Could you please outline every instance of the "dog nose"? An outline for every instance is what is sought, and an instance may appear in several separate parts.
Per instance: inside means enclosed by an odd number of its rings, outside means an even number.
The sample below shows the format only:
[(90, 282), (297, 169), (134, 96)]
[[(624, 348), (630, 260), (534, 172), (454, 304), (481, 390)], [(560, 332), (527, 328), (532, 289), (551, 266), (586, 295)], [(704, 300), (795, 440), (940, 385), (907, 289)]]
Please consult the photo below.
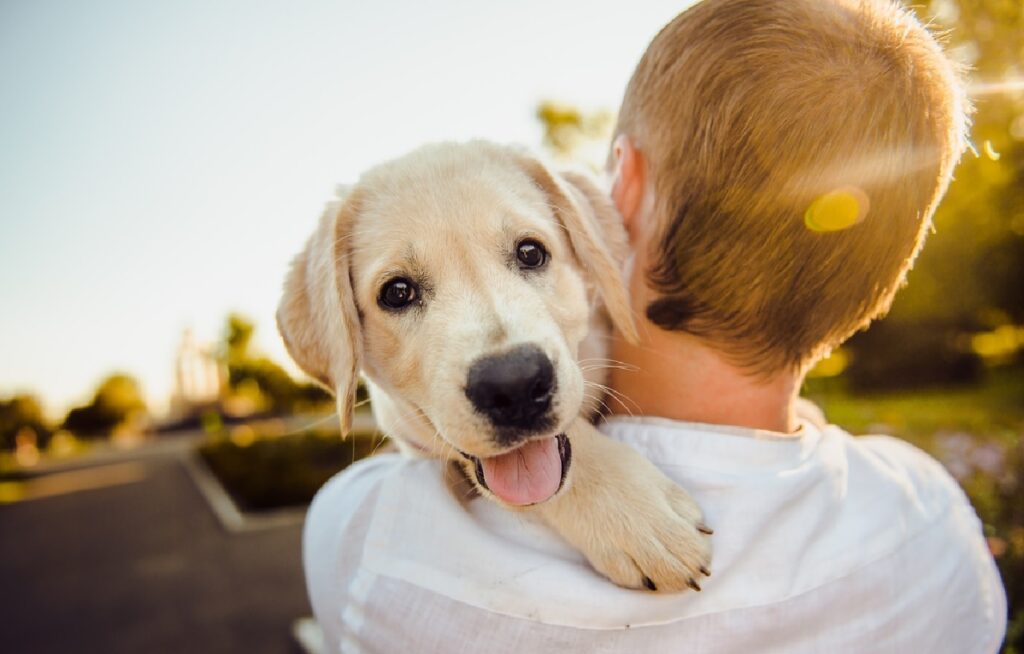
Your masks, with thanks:
[(503, 354), (484, 357), (476, 361), (469, 370), (465, 393), (475, 408), (488, 417), (494, 426), (526, 430), (534, 430), (544, 428), (544, 419), (550, 408), (555, 382), (553, 365), (546, 355), (535, 345), (521, 345)]

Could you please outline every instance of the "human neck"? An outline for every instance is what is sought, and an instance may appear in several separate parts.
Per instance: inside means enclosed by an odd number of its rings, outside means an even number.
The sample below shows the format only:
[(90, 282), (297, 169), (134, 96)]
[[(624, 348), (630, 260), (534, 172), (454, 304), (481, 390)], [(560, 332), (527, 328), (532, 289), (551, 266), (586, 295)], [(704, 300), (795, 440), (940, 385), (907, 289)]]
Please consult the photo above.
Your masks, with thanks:
[(682, 421), (738, 426), (792, 434), (798, 425), (794, 406), (801, 378), (797, 373), (778, 373), (766, 379), (754, 377), (734, 366), (704, 342), (688, 334), (661, 330), (642, 319), (640, 326), (641, 342), (637, 345), (629, 344), (617, 334), (613, 338), (610, 357), (621, 365), (612, 368), (609, 383), (619, 401), (608, 402), (612, 414), (655, 416)]

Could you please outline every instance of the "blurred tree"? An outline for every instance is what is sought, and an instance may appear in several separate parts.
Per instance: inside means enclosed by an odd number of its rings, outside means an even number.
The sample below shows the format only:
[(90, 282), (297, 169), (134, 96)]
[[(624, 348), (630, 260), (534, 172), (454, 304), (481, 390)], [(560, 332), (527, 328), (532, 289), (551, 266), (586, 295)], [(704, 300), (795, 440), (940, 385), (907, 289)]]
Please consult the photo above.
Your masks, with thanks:
[(102, 381), (89, 404), (74, 408), (69, 412), (63, 422), (62, 427), (80, 436), (108, 436), (118, 426), (146, 414), (146, 405), (138, 383), (133, 377), (122, 373), (116, 373), (109, 376)]
[(252, 321), (239, 314), (231, 313), (226, 320), (223, 341), (223, 356), (228, 369), (228, 387), (234, 395), (249, 397), (256, 410), (266, 410), (277, 413), (292, 412), (302, 408), (331, 401), (330, 396), (315, 384), (297, 382), (280, 366), (264, 356), (254, 354), (250, 347), (255, 327)]
[(51, 432), (43, 415), (41, 404), (34, 396), (27, 394), (20, 394), (0, 401), (0, 450), (14, 451), (16, 445), (17, 435), (27, 429), (34, 433), (38, 446), (43, 447), (50, 436)]
[[(935, 216), (935, 230), (909, 279), (910, 284), (893, 307), (894, 319), (928, 318), (975, 324), (980, 328), (993, 328), (1014, 319), (1008, 289), (1021, 290), (1020, 262), (1013, 266), (1005, 257), (1018, 253), (1024, 240), (1024, 83), (1020, 66), (1024, 59), (1024, 3), (1001, 0), (934, 0), (919, 10), (924, 18), (934, 17), (934, 23), (948, 30), (948, 52), (969, 68), (971, 94), (976, 105), (971, 134), (976, 152), (966, 154), (956, 171), (956, 177)], [(995, 267), (989, 265), (992, 253), (1001, 253), (1000, 261)]]
[(536, 115), (544, 130), (543, 145), (558, 159), (585, 164), (596, 170), (602, 167), (607, 155), (608, 141), (614, 126), (614, 113), (603, 109), (584, 111), (572, 105), (551, 100), (544, 100), (537, 106)]
[[(953, 58), (968, 67), (970, 92), (976, 107), (971, 134), (974, 151), (966, 153), (956, 171), (955, 179), (934, 218), (934, 231), (885, 321), (849, 342), (852, 362), (847, 372), (858, 387), (869, 387), (885, 377), (891, 385), (974, 380), (981, 369), (966, 334), (992, 330), (1007, 324), (1024, 324), (1024, 76), (1024, 2), (1003, 0), (933, 0), (915, 8), (922, 18), (946, 33), (947, 50)], [(904, 356), (908, 343), (920, 338), (915, 357)]]
[(255, 327), (252, 322), (239, 314), (233, 313), (228, 315), (225, 331), (224, 341), (226, 358), (228, 362), (246, 360), (249, 355), (249, 348)]

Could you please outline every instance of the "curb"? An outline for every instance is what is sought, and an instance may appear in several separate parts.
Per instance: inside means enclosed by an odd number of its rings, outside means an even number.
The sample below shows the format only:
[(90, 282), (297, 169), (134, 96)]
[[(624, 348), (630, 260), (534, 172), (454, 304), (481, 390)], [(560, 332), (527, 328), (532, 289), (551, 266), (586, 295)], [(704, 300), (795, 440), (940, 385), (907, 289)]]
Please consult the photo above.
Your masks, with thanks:
[(236, 533), (293, 526), (303, 524), (306, 512), (305, 508), (288, 508), (262, 512), (256, 514), (242, 511), (220, 483), (197, 451), (193, 450), (179, 458), (182, 464), (219, 523), (227, 532)]

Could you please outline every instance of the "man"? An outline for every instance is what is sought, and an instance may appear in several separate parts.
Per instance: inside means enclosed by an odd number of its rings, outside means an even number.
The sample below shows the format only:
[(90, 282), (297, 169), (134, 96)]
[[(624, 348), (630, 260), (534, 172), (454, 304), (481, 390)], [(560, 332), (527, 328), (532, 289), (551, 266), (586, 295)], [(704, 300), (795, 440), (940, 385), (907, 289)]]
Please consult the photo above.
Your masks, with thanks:
[(700, 593), (658, 595), (620, 589), (600, 578), (529, 514), (512, 514), (484, 501), (461, 506), (446, 493), (435, 464), (385, 456), (364, 462), (329, 483), (312, 506), (304, 550), (311, 598), (330, 645), (347, 652), (639, 652), (643, 651), (780, 652), (990, 652), (998, 650), (1005, 628), (1005, 596), (977, 519), (964, 495), (940, 465), (908, 445), (890, 438), (856, 439), (801, 412), (797, 396), (804, 374), (815, 361), (886, 310), (919, 248), (965, 142), (966, 100), (951, 65), (913, 15), (884, 0), (707, 0), (676, 18), (655, 38), (636, 70), (624, 97), (612, 159), (612, 195), (629, 232), (635, 256), (629, 283), (643, 341), (636, 347), (616, 339), (612, 384), (627, 411), (649, 417), (611, 416), (602, 430), (639, 450), (694, 496), (715, 531), (713, 574)]

